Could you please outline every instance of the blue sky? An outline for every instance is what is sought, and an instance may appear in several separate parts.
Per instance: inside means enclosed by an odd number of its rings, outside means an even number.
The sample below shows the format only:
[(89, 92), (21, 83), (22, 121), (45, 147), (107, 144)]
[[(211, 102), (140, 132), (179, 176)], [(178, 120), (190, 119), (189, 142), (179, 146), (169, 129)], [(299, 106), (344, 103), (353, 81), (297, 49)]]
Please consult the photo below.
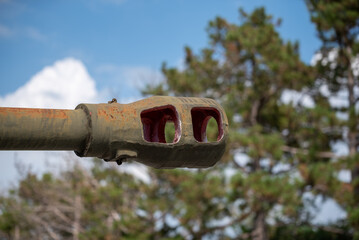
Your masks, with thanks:
[[(299, 40), (301, 56), (304, 61), (309, 62), (314, 52), (320, 47), (320, 43), (316, 36), (314, 25), (310, 23), (309, 15), (303, 0), (249, 0), (199, 0), (195, 1), (183, 0), (79, 0), (50, 1), (46, 0), (31, 1), (0, 0), (0, 97), (11, 93), (28, 82), (30, 78), (47, 66), (51, 66), (56, 61), (70, 57), (82, 62), (100, 91), (105, 89), (106, 94), (121, 98), (130, 98), (138, 94), (138, 81), (153, 81), (149, 78), (159, 78), (156, 72), (160, 69), (162, 62), (166, 62), (172, 66), (179, 66), (184, 55), (183, 48), (186, 44), (196, 51), (208, 45), (208, 39), (205, 31), (208, 21), (219, 15), (233, 22), (239, 22), (238, 15), (238, 8), (243, 7), (246, 11), (250, 11), (259, 6), (265, 6), (268, 13), (283, 20), (282, 26), (278, 29), (285, 40)], [(132, 78), (138, 78), (136, 84), (131, 84)]]
[[(315, 51), (319, 49), (320, 43), (316, 36), (315, 27), (311, 22), (303, 0), (157, 0), (38, 0), (34, 1), (0, 0), (0, 106), (71, 108), (82, 102), (96, 102), (109, 100), (116, 97), (126, 102), (141, 97), (138, 88), (145, 83), (161, 80), (160, 68), (162, 63), (166, 62), (171, 66), (180, 66), (184, 55), (183, 47), (187, 45), (193, 48), (195, 52), (208, 45), (208, 39), (205, 31), (208, 21), (220, 16), (234, 23), (239, 23), (238, 10), (241, 6), (245, 11), (251, 11), (257, 7), (264, 6), (268, 13), (283, 20), (279, 31), (284, 40), (299, 41), (302, 60), (309, 63)], [(2, 162), (0, 170), (0, 189), (6, 187), (8, 182), (16, 179), (15, 161), (20, 160), (22, 164), (31, 165), (33, 170), (37, 172), (45, 171), (46, 161), (58, 166), (69, 153), (50, 152), (2, 151), (0, 155)], [(332, 203), (324, 209), (332, 209), (320, 215), (323, 221), (346, 216)]]

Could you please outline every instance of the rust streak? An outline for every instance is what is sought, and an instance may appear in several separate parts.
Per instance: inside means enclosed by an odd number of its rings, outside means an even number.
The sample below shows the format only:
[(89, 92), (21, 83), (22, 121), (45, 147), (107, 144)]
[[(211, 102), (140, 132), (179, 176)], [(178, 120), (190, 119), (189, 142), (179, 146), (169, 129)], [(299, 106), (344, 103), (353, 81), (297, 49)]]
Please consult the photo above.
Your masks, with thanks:
[(25, 117), (36, 118), (41, 118), (60, 119), (67, 119), (69, 118), (69, 114), (72, 110), (51, 109), (47, 109), (27, 108), (0, 108), (0, 114), (4, 116), (7, 116), (11, 115), (17, 118)]

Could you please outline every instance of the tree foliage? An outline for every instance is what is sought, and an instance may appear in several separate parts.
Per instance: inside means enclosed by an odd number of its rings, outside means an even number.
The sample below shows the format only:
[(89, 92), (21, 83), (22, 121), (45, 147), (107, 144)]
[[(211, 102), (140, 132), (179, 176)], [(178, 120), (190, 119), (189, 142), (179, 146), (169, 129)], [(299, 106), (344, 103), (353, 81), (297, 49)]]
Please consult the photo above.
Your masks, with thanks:
[[(359, 219), (358, 116), (359, 87), (358, 76), (354, 74), (354, 61), (358, 53), (359, 9), (357, 1), (307, 0), (307, 5), (323, 45), (316, 56), (317, 65), (311, 66), (301, 61), (298, 43), (283, 40), (277, 30), (281, 22), (267, 14), (264, 8), (259, 8), (250, 13), (240, 10), (240, 23), (231, 23), (218, 16), (210, 22), (207, 29), (210, 45), (197, 53), (189, 47), (185, 48), (185, 65), (180, 70), (163, 64), (162, 69), (165, 80), (161, 84), (147, 86), (143, 94), (208, 97), (215, 99), (224, 106), (230, 123), (230, 140), (224, 157), (214, 168), (201, 170), (158, 170), (148, 169), (149, 182), (145, 182), (96, 160), (90, 171), (76, 165), (57, 175), (47, 173), (40, 177), (31, 173), (24, 176), (18, 185), (0, 198), (0, 238), (7, 239), (39, 238), (44, 239), (218, 239), (350, 239), (358, 234)], [(316, 213), (310, 209), (316, 196), (335, 199), (348, 213), (348, 218), (328, 225), (315, 225), (312, 221)], [(337, 142), (348, 144), (349, 156), (338, 156), (334, 150)], [(347, 105), (339, 107), (332, 105), (332, 99), (345, 90)], [(338, 176), (342, 169), (352, 169), (351, 183), (343, 182)], [(209, 138), (215, 140), (218, 132), (213, 122), (207, 132)], [(170, 138), (172, 129), (165, 129)], [(310, 98), (310, 105), (302, 98)]]
[(319, 91), (319, 95), (329, 102), (333, 96), (338, 98), (341, 95), (343, 103), (338, 106), (329, 105), (321, 107), (330, 110), (340, 116), (341, 121), (333, 125), (329, 132), (339, 131), (342, 134), (335, 140), (346, 144), (349, 152), (348, 156), (341, 156), (334, 165), (335, 170), (346, 169), (351, 171), (351, 182), (332, 189), (332, 196), (347, 210), (349, 223), (355, 231), (355, 239), (359, 239), (359, 149), (359, 74), (358, 70), (359, 48), (359, 2), (354, 0), (340, 1), (308, 0), (307, 4), (310, 11), (312, 22), (316, 24), (318, 35), (322, 41), (322, 47), (317, 55), (317, 76), (318, 81), (317, 85), (328, 89), (325, 93)]
[[(162, 70), (166, 80), (164, 85), (150, 86), (143, 93), (148, 94), (167, 94), (216, 98), (225, 107), (230, 123), (230, 142), (226, 158), (218, 168), (235, 169), (236, 173), (230, 179), (228, 204), (238, 210), (238, 217), (232, 212), (229, 216), (234, 224), (237, 223), (242, 232), (238, 236), (256, 239), (268, 239), (271, 227), (294, 226), (298, 229), (307, 228), (311, 217), (305, 209), (303, 198), (304, 194), (310, 193), (314, 195), (333, 196), (336, 192), (345, 193), (346, 185), (338, 179), (338, 165), (337, 158), (333, 152), (333, 143), (341, 139), (346, 122), (339, 118), (328, 101), (330, 96), (324, 97), (319, 90), (321, 81), (318, 68), (309, 66), (301, 61), (299, 54), (299, 46), (297, 42), (287, 42), (281, 39), (276, 29), (280, 22), (267, 15), (262, 7), (249, 14), (240, 9), (241, 25), (230, 23), (219, 17), (209, 23), (208, 32), (211, 45), (195, 55), (190, 47), (185, 47), (185, 69), (169, 68), (164, 64)], [(287, 101), (283, 98), (287, 93), (308, 96), (314, 101), (310, 106), (299, 100)], [(240, 163), (236, 157), (245, 155), (246, 163)], [(330, 75), (331, 69), (326, 69), (326, 74)], [(275, 222), (268, 226), (269, 219)]]

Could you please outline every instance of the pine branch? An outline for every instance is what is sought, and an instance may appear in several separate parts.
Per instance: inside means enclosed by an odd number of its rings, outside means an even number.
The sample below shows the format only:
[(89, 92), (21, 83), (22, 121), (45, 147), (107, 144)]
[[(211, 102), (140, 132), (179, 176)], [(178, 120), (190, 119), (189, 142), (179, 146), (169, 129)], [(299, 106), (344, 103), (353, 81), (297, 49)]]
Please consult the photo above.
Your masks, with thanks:
[[(309, 151), (307, 149), (303, 149), (292, 147), (290, 147), (285, 145), (283, 146), (282, 147), (282, 151), (296, 155), (297, 154), (309, 155)], [(331, 158), (338, 159), (342, 157), (343, 156), (339, 156), (333, 153), (334, 152), (317, 152), (315, 155), (320, 158)]]
[(317, 227), (325, 231), (338, 234), (343, 234), (348, 232), (344, 230), (339, 228), (328, 226), (321, 226)]
[(282, 170), (275, 172), (271, 171), (271, 174), (276, 175), (285, 174), (291, 171), (293, 171), (292, 165), (289, 169)]
[(217, 230), (222, 230), (238, 222), (240, 222), (244, 220), (249, 216), (250, 216), (251, 212), (247, 212), (247, 213), (242, 214), (240, 217), (232, 219), (231, 221), (223, 225), (218, 226), (210, 228), (209, 229), (210, 231)]
[(242, 166), (234, 160), (232, 162), (234, 163), (235, 167), (241, 170), (245, 173), (248, 173), (248, 170), (244, 167)]
[(30, 218), (33, 218), (33, 220), (45, 228), (46, 232), (50, 235), (51, 238), (55, 240), (59, 240), (60, 238), (52, 229), (49, 224), (45, 221), (42, 221), (42, 219), (34, 215)]

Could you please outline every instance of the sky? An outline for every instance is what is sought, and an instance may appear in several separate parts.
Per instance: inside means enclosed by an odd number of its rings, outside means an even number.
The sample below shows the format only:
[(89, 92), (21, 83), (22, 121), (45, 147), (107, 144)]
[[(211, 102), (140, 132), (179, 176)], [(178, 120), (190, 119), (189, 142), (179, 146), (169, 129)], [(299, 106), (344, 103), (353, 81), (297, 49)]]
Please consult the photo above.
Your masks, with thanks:
[[(161, 65), (165, 62), (171, 67), (182, 67), (185, 46), (189, 46), (196, 52), (209, 45), (206, 30), (209, 21), (219, 15), (233, 23), (240, 23), (238, 11), (240, 7), (247, 11), (251, 11), (257, 7), (264, 6), (269, 14), (282, 19), (282, 23), (278, 30), (285, 41), (298, 41), (300, 45), (300, 54), (303, 61), (309, 64), (315, 52), (320, 48), (320, 42), (316, 36), (315, 27), (311, 22), (304, 0), (199, 0), (193, 1), (185, 0), (40, 0), (34, 1), (0, 0), (0, 107), (29, 107), (74, 109), (78, 103), (93, 103), (106, 102), (115, 96), (121, 104), (141, 98), (140, 89), (149, 83), (160, 82), (163, 78), (160, 72)], [(61, 162), (72, 153), (51, 152), (5, 151), (0, 153), (0, 189), (6, 187), (9, 182), (15, 182), (16, 174), (14, 163), (19, 161), (26, 166), (31, 164), (34, 171), (44, 171), (47, 165)], [(325, 220), (346, 216), (333, 202), (329, 204), (330, 213), (319, 215)]]
[[(138, 89), (144, 86), (146, 82), (160, 81), (162, 76), (159, 71), (163, 62), (167, 62), (171, 66), (180, 66), (184, 55), (184, 46), (190, 46), (197, 52), (202, 48), (208, 46), (208, 40), (206, 30), (209, 21), (218, 16), (222, 17), (233, 23), (239, 23), (238, 10), (241, 7), (250, 12), (256, 7), (265, 6), (268, 13), (283, 20), (282, 26), (278, 29), (284, 40), (300, 41), (300, 51), (303, 61), (309, 62), (316, 50), (320, 47), (320, 43), (316, 36), (314, 25), (310, 23), (310, 18), (303, 0), (293, 0), (289, 1), (279, 0), (227, 0), (223, 1), (213, 0), (200, 0), (194, 1), (182, 0), (83, 0), (48, 1), (44, 0), (32, 1), (0, 0), (0, 98), (15, 92), (25, 85), (29, 80), (46, 67), (55, 66), (59, 61), (76, 60), (82, 63), (88, 74), (95, 83), (98, 99), (86, 99), (82, 100), (100, 100), (104, 101), (108, 98), (116, 97), (125, 101), (140, 96)], [(82, 90), (86, 90), (88, 86), (83, 86)], [(68, 104), (63, 107), (75, 107)]]

